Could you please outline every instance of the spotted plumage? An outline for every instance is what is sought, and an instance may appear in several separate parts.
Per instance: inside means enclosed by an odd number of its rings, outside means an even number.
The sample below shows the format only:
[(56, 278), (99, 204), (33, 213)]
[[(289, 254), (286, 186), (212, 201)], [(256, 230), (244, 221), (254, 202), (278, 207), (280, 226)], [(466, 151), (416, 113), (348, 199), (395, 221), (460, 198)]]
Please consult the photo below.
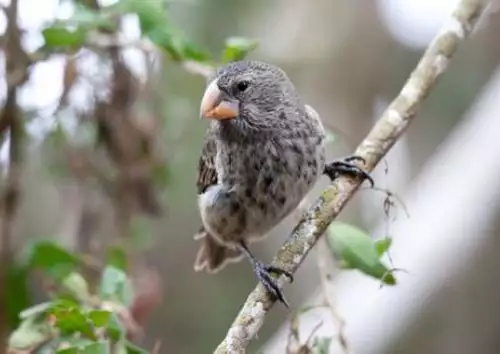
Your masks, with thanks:
[(219, 69), (209, 84), (202, 100), (201, 114), (212, 119), (209, 124), (199, 162), (197, 186), (199, 195), (198, 202), (203, 225), (195, 238), (202, 241), (195, 263), (195, 270), (219, 271), (227, 262), (237, 261), (244, 255), (248, 256), (256, 274), (270, 292), (284, 302), (281, 292), (269, 275), (269, 271), (287, 274), (285, 271), (264, 265), (253, 257), (248, 248), (248, 244), (262, 239), (274, 227), (295, 209), (325, 171), (325, 133), (318, 115), (313, 109), (302, 102), (293, 84), (282, 70), (270, 64), (252, 61), (242, 61), (229, 64)]

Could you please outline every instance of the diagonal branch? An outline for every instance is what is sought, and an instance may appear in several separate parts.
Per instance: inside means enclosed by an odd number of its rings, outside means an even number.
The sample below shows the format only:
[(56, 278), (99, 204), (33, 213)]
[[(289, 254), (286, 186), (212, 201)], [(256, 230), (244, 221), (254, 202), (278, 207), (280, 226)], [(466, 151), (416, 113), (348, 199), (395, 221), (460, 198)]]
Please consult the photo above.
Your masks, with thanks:
[[(371, 171), (407, 129), (425, 98), (447, 68), (449, 61), (462, 41), (470, 34), (485, 6), (485, 0), (461, 0), (452, 15), (428, 47), (422, 58), (399, 94), (385, 111), (380, 119), (354, 153), (364, 158), (366, 162), (365, 169)], [(315, 244), (360, 186), (360, 181), (346, 177), (339, 177), (331, 186), (327, 188), (304, 215), (276, 256), (274, 264), (292, 272), (296, 271)], [(249, 296), (227, 333), (225, 338), (214, 352), (218, 354), (227, 353), (244, 353), (251, 340), (256, 336), (275, 301), (271, 299), (260, 283)], [(285, 282), (282, 276), (279, 280), (280, 286)]]

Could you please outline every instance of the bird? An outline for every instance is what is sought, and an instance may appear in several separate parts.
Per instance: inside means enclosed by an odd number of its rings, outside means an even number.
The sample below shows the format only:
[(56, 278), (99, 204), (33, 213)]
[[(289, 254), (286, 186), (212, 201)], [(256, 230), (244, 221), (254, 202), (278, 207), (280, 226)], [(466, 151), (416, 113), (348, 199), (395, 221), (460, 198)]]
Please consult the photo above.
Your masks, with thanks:
[(219, 272), (226, 264), (237, 262), (246, 257), (249, 261), (256, 276), (268, 292), (288, 308), (288, 302), (271, 274), (284, 275), (292, 282), (294, 278), (289, 271), (263, 262), (255, 257), (248, 246), (252, 243), (263, 241), (268, 233), (295, 209), (324, 173), (333, 180), (342, 174), (348, 174), (374, 182), (369, 174), (355, 164), (355, 160), (365, 161), (356, 155), (329, 163), (325, 161), (325, 131), (318, 113), (309, 105), (303, 103), (293, 83), (284, 71), (274, 64), (252, 60), (240, 60), (220, 66), (209, 79), (200, 104), (200, 117), (209, 120), (199, 161), (197, 178), (198, 206), (203, 225), (193, 238), (201, 242), (194, 264), (195, 271)]

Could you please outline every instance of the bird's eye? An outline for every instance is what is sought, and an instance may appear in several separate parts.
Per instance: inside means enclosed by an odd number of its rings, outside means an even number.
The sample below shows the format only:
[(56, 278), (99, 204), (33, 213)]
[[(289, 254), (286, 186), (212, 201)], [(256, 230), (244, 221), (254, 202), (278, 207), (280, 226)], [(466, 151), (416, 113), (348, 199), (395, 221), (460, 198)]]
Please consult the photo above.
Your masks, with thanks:
[(240, 81), (242, 82), (237, 83), (237, 87), (238, 91), (242, 92), (246, 90), (248, 88), (249, 84), (247, 81)]

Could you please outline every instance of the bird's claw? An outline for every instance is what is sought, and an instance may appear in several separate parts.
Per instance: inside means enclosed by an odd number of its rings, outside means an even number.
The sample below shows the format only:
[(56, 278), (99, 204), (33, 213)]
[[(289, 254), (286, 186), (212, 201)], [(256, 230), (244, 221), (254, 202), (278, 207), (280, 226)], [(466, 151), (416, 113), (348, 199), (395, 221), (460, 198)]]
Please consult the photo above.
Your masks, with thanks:
[(324, 173), (333, 181), (339, 176), (343, 174), (347, 174), (364, 179), (368, 180), (372, 187), (374, 187), (374, 181), (370, 174), (364, 170), (353, 163), (353, 161), (360, 161), (364, 163), (365, 159), (359, 156), (353, 155), (354, 156), (349, 156), (341, 160), (337, 160), (332, 162), (325, 165), (324, 169)]
[(256, 261), (253, 266), (255, 274), (259, 280), (263, 285), (267, 291), (273, 295), (274, 297), (285, 305), (285, 307), (289, 308), (289, 305), (285, 298), (283, 293), (276, 282), (276, 280), (272, 277), (270, 273), (276, 273), (280, 275), (284, 275), (288, 278), (290, 282), (293, 282), (293, 275), (289, 272), (281, 268), (270, 265), (266, 265), (259, 261)]

